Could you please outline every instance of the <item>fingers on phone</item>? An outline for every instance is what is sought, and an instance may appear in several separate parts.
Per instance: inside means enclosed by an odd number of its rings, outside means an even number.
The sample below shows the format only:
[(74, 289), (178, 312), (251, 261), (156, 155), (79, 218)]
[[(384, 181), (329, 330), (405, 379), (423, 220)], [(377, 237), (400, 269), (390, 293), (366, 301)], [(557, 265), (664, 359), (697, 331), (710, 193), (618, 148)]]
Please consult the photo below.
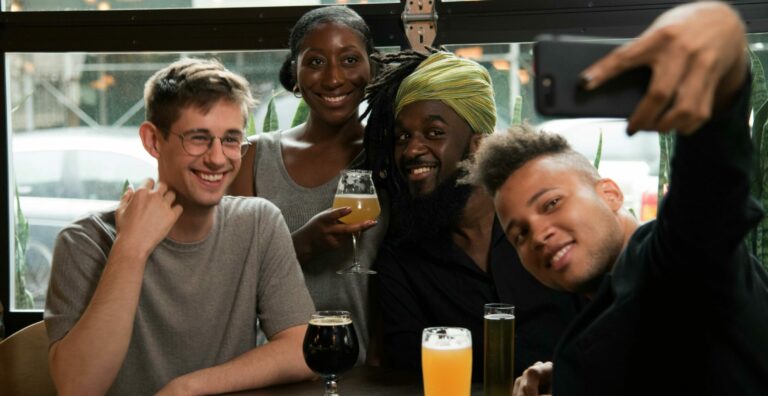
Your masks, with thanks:
[(608, 54), (590, 66), (581, 73), (582, 86), (588, 90), (597, 88), (605, 82), (631, 68), (628, 63), (629, 55), (626, 44), (615, 49)]
[(586, 69), (582, 73), (581, 77), (584, 82), (584, 88), (589, 89), (597, 88), (605, 82), (622, 73), (640, 66), (649, 64), (661, 47), (665, 45), (664, 35), (657, 32), (653, 32), (642, 36), (636, 40), (626, 43), (618, 47)]

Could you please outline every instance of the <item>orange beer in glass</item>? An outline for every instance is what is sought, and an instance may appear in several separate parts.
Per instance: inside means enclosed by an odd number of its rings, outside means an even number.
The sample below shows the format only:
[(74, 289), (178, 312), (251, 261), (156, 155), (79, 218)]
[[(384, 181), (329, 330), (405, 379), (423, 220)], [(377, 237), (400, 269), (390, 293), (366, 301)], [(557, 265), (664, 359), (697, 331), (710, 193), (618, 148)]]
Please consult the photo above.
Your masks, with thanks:
[[(342, 171), (338, 184), (332, 208), (350, 207), (352, 212), (338, 220), (347, 224), (354, 224), (369, 220), (375, 220), (379, 215), (381, 210), (370, 170), (358, 170), (351, 169)], [(358, 259), (357, 244), (360, 237), (360, 231), (352, 232), (353, 262), (351, 267), (337, 271), (338, 274), (375, 274), (376, 271), (361, 267)]]
[(425, 396), (470, 396), (471, 386), (472, 362), (472, 341), (470, 331), (464, 328), (448, 327), (432, 327), (424, 329), (422, 337), (422, 363), (423, 379)]
[(379, 215), (381, 211), (380, 205), (376, 195), (366, 194), (342, 194), (335, 196), (333, 203), (333, 208), (349, 207), (353, 209), (351, 213), (339, 219), (342, 222), (346, 224), (354, 224), (369, 220), (375, 220)]

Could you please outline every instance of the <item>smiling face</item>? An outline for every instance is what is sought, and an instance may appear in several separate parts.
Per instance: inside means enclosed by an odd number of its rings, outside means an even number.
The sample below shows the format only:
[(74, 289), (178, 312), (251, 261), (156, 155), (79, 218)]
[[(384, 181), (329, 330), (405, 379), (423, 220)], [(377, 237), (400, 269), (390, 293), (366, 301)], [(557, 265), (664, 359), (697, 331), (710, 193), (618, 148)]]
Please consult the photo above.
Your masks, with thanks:
[(623, 195), (615, 183), (609, 179), (591, 180), (564, 160), (551, 156), (541, 156), (530, 161), (510, 175), (495, 195), (494, 202), (500, 220), (509, 240), (516, 249), (524, 266), (534, 277), (547, 286), (557, 290), (590, 294), (595, 291), (604, 273), (608, 272), (623, 248), (624, 236), (618, 213), (623, 203)]
[(396, 117), (394, 133), (395, 139), (394, 159), (399, 171), (407, 182), (411, 196), (422, 196), (433, 191), (443, 182), (451, 178), (458, 169), (458, 164), (472, 152), (482, 135), (474, 134), (467, 122), (448, 106), (439, 100), (426, 100), (412, 103), (404, 107)]
[[(211, 135), (216, 137), (242, 135), (244, 116), (241, 105), (221, 99), (206, 112), (197, 107), (185, 107), (180, 112), (180, 117), (171, 125), (168, 136), (163, 139), (161, 131), (155, 130), (154, 143), (147, 145), (150, 153), (158, 159), (159, 180), (167, 183), (170, 189), (176, 192), (177, 200), (186, 211), (196, 208), (210, 208), (218, 204), (240, 167), (241, 158), (233, 159), (224, 156), (220, 139), (214, 139), (211, 148), (199, 156), (192, 156), (184, 150), (181, 138), (177, 135), (193, 130), (206, 130)], [(152, 144), (157, 150), (151, 150)]]
[(358, 106), (364, 95), (364, 91), (371, 77), (371, 69), (365, 44), (359, 34), (354, 30), (344, 25), (333, 23), (324, 23), (317, 26), (308, 33), (302, 42), (297, 60), (297, 84), (303, 97), (310, 109), (310, 118), (315, 122), (337, 125), (353, 120), (357, 121)]

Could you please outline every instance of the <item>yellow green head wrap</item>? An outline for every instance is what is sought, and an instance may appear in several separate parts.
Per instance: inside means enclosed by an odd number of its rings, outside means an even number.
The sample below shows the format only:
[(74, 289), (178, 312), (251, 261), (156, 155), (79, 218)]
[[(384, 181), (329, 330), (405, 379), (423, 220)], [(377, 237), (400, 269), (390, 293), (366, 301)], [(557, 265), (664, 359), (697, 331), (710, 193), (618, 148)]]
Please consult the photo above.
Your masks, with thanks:
[(485, 68), (472, 60), (461, 58), (449, 52), (438, 52), (431, 55), (418, 66), (413, 73), (404, 79), (399, 88), (395, 100), (395, 118), (406, 105), (419, 101), (428, 100), (440, 100), (451, 108), (468, 123), (474, 132), (488, 134), (493, 132), (496, 120), (496, 113), (493, 90), (490, 76)]

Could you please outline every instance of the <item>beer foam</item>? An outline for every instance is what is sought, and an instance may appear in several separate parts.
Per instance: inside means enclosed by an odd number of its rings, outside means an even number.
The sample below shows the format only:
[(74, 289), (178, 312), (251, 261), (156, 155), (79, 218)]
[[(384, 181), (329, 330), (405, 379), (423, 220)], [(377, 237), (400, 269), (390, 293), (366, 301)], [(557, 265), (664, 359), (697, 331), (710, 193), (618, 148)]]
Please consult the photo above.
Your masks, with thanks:
[(319, 318), (314, 318), (309, 321), (309, 324), (319, 326), (331, 326), (348, 325), (352, 323), (351, 318), (339, 317), (323, 317)]
[(423, 347), (435, 350), (456, 350), (468, 348), (471, 348), (472, 342), (470, 334), (463, 332), (458, 329), (447, 328), (444, 334), (432, 334), (423, 341)]
[(511, 314), (507, 314), (503, 313), (499, 314), (495, 314), (486, 314), (483, 318), (490, 320), (514, 320), (515, 316)]
[(352, 193), (350, 194), (344, 193), (346, 194), (339, 194), (335, 195), (335, 198), (359, 199), (377, 199), (377, 196), (373, 194), (356, 194)]

